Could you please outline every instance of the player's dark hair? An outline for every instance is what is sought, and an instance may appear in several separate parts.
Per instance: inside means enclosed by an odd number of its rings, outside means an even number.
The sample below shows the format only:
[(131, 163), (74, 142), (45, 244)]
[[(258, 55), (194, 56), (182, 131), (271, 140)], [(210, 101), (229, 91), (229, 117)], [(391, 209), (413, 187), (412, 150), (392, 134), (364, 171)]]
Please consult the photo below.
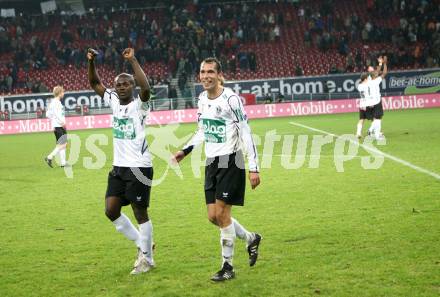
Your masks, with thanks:
[(221, 63), (217, 58), (213, 57), (209, 57), (205, 59), (201, 62), (204, 63), (215, 63), (216, 65), (216, 69), (218, 73), (222, 72), (222, 67)]
[(361, 74), (360, 78), (361, 82), (367, 79), (369, 75), (369, 73), (365, 72), (361, 73)]

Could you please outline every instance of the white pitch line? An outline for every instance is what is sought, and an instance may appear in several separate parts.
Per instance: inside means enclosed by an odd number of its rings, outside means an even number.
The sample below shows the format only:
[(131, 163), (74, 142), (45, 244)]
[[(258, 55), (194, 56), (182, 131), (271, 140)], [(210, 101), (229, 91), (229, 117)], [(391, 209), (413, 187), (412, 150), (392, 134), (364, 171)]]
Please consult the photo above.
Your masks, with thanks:
[[(415, 170), (419, 172), (427, 174), (439, 180), (440, 180), (440, 175), (436, 173), (420, 167), (409, 162), (383, 152), (379, 150), (351, 140), (348, 140), (351, 142), (357, 144), (366, 150), (383, 156), (398, 163), (402, 164)], [(318, 129), (305, 125), (293, 122), (290, 122), (290, 124), (310, 130), (323, 134), (329, 135), (337, 138), (341, 138), (341, 136), (335, 135), (335, 134)]]
[[(336, 156), (332, 155), (322, 155), (324, 154), (318, 155), (313, 155), (309, 154), (301, 155), (283, 154), (259, 154), (259, 156), (265, 156), (282, 157), (293, 157), (291, 156), (300, 157), (308, 158), (311, 157), (320, 157), (333, 158)], [(361, 158), (365, 156), (363, 156), (352, 156), (355, 158)]]

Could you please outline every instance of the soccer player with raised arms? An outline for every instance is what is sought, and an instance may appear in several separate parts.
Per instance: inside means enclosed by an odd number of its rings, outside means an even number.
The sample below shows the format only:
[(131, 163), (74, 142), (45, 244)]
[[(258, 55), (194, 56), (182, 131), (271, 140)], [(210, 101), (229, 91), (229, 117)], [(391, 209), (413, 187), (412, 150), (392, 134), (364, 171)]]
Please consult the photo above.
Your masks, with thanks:
[[(113, 167), (108, 176), (108, 182), (105, 200), (105, 214), (113, 223), (117, 231), (121, 232), (128, 239), (134, 241), (138, 248), (137, 258), (131, 274), (137, 274), (147, 272), (154, 267), (152, 242), (153, 238), (153, 227), (148, 215), (148, 211), (153, 171), (151, 157), (145, 137), (145, 122), (150, 109), (149, 103), (150, 95), (150, 87), (146, 76), (134, 55), (133, 48), (126, 48), (122, 54), (125, 60), (129, 62), (134, 72), (134, 76), (126, 73), (118, 74), (114, 81), (115, 90), (113, 91), (104, 87), (96, 71), (94, 60), (97, 54), (97, 50), (89, 49), (87, 54), (88, 64), (88, 77), (90, 85), (97, 94), (101, 96), (112, 109), (113, 143), (114, 150), (113, 159)], [(131, 205), (135, 217), (139, 225), (139, 229), (135, 228), (129, 218), (121, 212), (122, 206)], [(136, 82), (140, 88), (139, 96), (134, 94)]]
[(236, 237), (246, 240), (250, 266), (255, 265), (258, 255), (258, 250), (261, 239), (261, 235), (247, 231), (237, 220), (231, 217), (231, 210), (233, 205), (244, 205), (246, 178), (243, 154), (241, 148), (243, 143), (247, 152), (249, 167), (249, 181), (253, 190), (260, 184), (258, 157), (241, 99), (229, 88), (223, 86), (223, 76), (221, 64), (216, 58), (207, 58), (201, 64), (199, 76), (205, 92), (200, 93), (198, 104), (198, 128), (194, 136), (184, 148), (173, 156), (174, 162), (180, 162), (192, 151), (195, 146), (205, 143), (205, 153), (207, 157), (205, 172), (205, 183), (204, 187), (209, 221), (220, 228), (220, 239), (223, 263), (221, 269), (211, 277), (212, 281), (222, 281), (234, 278), (233, 259), (235, 241)]

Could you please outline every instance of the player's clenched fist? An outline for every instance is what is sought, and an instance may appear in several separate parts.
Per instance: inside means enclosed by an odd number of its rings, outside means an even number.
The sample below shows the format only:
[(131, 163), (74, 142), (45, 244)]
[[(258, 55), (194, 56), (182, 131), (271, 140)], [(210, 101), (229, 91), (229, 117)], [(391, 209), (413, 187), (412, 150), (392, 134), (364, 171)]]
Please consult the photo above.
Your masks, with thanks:
[(130, 60), (134, 58), (134, 49), (132, 48), (126, 48), (122, 53), (122, 54), (124, 58), (125, 59)]
[(90, 60), (94, 60), (94, 58), (100, 53), (97, 50), (90, 48), (87, 51), (87, 59)]

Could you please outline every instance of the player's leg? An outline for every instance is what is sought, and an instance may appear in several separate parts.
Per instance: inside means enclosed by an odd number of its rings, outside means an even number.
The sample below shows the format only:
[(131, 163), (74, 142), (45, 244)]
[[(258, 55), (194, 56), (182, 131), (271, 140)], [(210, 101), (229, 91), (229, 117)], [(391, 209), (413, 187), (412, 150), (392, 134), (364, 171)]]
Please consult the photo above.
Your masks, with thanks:
[(114, 225), (117, 231), (121, 233), (128, 239), (134, 242), (138, 246), (139, 236), (139, 232), (134, 226), (129, 218), (121, 212), (122, 205), (123, 206), (120, 198), (115, 196), (107, 196), (105, 202), (105, 213), (106, 215)]
[(381, 119), (374, 119), (374, 121), (373, 121), (375, 124), (374, 133), (373, 135), (376, 140), (382, 139), (383, 137), (381, 131)]
[(383, 139), (383, 136), (381, 132), (381, 128), (383, 113), (383, 107), (381, 102), (375, 106), (374, 113), (374, 120), (375, 124), (374, 137), (378, 140)]
[(364, 120), (362, 117), (361, 120), (360, 118), (357, 124), (357, 129), (356, 134), (357, 138), (361, 138), (362, 136), (362, 131)]
[(132, 274), (147, 272), (154, 267), (153, 252), (153, 226), (148, 214), (148, 210), (151, 190), (151, 183), (153, 176), (153, 168), (136, 168), (136, 172), (143, 175), (138, 177), (129, 168), (124, 178), (129, 181), (127, 184), (126, 195), (127, 199), (131, 202), (131, 206), (133, 210), (133, 213), (139, 225), (139, 246), (140, 250), (132, 272)]
[(362, 131), (364, 122), (367, 117), (367, 109), (365, 108), (360, 108), (359, 111), (359, 120), (357, 124), (357, 128), (356, 133), (357, 138), (360, 139), (362, 138)]
[(213, 224), (219, 226), (216, 220), (215, 195), (216, 190), (217, 182), (216, 176), (218, 171), (218, 161), (215, 161), (215, 158), (208, 158), (206, 161), (204, 186), (205, 200), (207, 208), (207, 212), (208, 220)]
[[(240, 206), (244, 206), (244, 201), (246, 182), (246, 173), (244, 163), (244, 157), (241, 151), (238, 151), (233, 159), (229, 163), (226, 176), (224, 176), (219, 184), (219, 189), (223, 189), (218, 194), (224, 195), (221, 199), (227, 202), (227, 204)], [(235, 232), (237, 237), (246, 241), (247, 250), (249, 254), (249, 262), (250, 266), (255, 265), (258, 257), (258, 248), (262, 238), (260, 234), (250, 232), (240, 224), (238, 220), (231, 217), (231, 220), (234, 225)], [(224, 197), (226, 192), (230, 197)]]
[(369, 136), (373, 136), (374, 134), (375, 125), (374, 120), (374, 107), (367, 107), (366, 112), (366, 119), (372, 121), (369, 128), (368, 129), (367, 135)]
[(125, 193), (126, 184), (121, 178), (121, 168), (114, 166), (112, 170), (109, 172), (105, 203), (105, 214), (110, 220), (114, 224), (117, 231), (122, 233), (127, 239), (134, 241), (136, 245), (138, 245), (139, 233), (130, 220), (125, 214), (121, 213), (121, 207), (129, 203), (123, 198)]
[(59, 138), (57, 143), (58, 143), (60, 159), (60, 166), (62, 167), (66, 166), (66, 156), (67, 138), (67, 133), (65, 129), (63, 128), (61, 128), (61, 137)]
[(54, 157), (59, 153), (60, 149), (58, 145), (58, 141), (61, 136), (59, 133), (57, 128), (55, 128), (54, 131), (54, 133), (56, 140), (57, 143), (55, 147), (51, 153), (45, 157), (45, 161), (52, 169), (53, 167), (53, 166), (52, 162)]
[[(216, 211), (215, 204), (215, 200), (214, 198), (214, 202), (208, 203), (207, 204), (207, 210), (208, 220), (213, 224), (217, 226), (218, 226), (218, 224), (216, 220)], [(206, 191), (205, 193), (205, 198), (206, 196)]]
[(136, 204), (132, 203), (131, 205), (133, 210), (134, 215), (138, 223), (139, 227), (139, 246), (143, 256), (147, 259), (150, 264), (154, 265), (153, 254), (153, 226), (152, 222), (149, 218), (147, 208), (140, 206)]
[(222, 254), (222, 261), (223, 259), (222, 268), (217, 273), (212, 276), (211, 280), (216, 281), (222, 281), (234, 278), (235, 277), (235, 273), (233, 269), (233, 259), (235, 239), (236, 237), (234, 226), (231, 219), (231, 211), (232, 205), (227, 205), (224, 201), (217, 199), (215, 205), (215, 219), (220, 229), (220, 239)]
[[(261, 238), (258, 234), (250, 232), (243, 227), (238, 221), (238, 220), (232, 217), (231, 218), (232, 222), (234, 226), (236, 237), (237, 237), (242, 240), (246, 241), (247, 246), (249, 247), (255, 240), (257, 236)], [(214, 203), (208, 203), (207, 206), (208, 220), (213, 224), (218, 226), (218, 225), (216, 217), (216, 204)]]
[(65, 129), (61, 127), (56, 127), (54, 131), (56, 142), (57, 143), (54, 149), (45, 159), (46, 163), (51, 167), (53, 167), (53, 159), (58, 153), (60, 156), (60, 166), (62, 167), (66, 166), (66, 152), (67, 138), (67, 134)]

